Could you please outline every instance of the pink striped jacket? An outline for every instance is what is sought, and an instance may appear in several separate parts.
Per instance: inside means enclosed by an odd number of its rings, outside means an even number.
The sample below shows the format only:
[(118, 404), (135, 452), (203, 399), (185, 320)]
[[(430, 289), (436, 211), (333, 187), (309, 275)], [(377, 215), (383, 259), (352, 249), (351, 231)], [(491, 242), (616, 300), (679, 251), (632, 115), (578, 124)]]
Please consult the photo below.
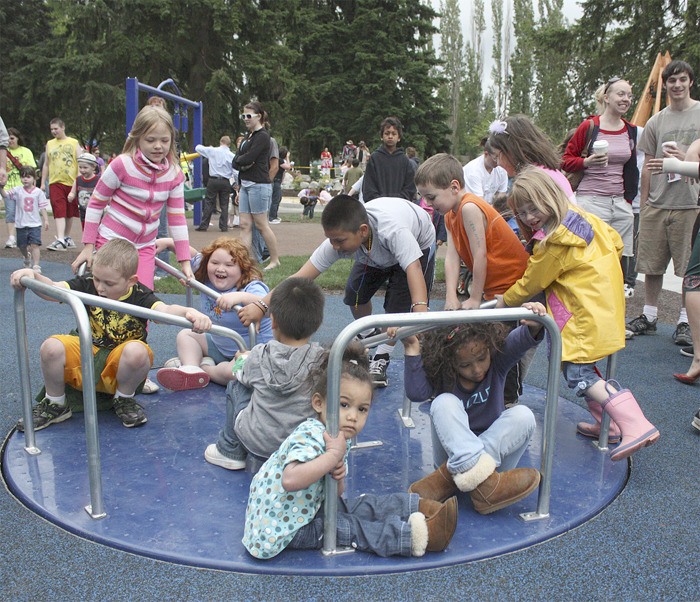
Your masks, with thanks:
[(99, 234), (108, 239), (114, 237), (110, 232), (133, 243), (138, 248), (155, 244), (161, 211), (166, 207), (169, 230), (175, 243), (175, 250), (178, 261), (190, 260), (189, 238), (184, 210), (184, 176), (178, 166), (171, 165), (167, 162), (157, 165), (150, 161), (138, 149), (134, 157), (123, 153), (109, 164), (96, 186), (87, 206), (82, 242), (94, 244)]

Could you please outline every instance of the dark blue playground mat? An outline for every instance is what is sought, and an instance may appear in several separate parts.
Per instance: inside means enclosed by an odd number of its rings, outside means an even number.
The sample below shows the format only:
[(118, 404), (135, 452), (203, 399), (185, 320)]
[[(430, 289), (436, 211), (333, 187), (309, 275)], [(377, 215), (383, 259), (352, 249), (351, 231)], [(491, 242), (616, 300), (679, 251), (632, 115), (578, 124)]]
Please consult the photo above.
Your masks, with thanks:
[[(493, 515), (482, 516), (474, 512), (467, 494), (460, 497), (459, 525), (449, 548), (444, 553), (429, 553), (421, 558), (382, 558), (362, 552), (329, 556), (316, 552), (287, 550), (274, 559), (262, 561), (251, 558), (242, 546), (243, 520), (251, 476), (250, 472), (233, 472), (208, 464), (202, 456), (206, 445), (215, 441), (225, 412), (224, 388), (212, 384), (204, 390), (174, 393), (163, 390), (157, 395), (140, 397), (150, 421), (139, 429), (125, 429), (112, 412), (100, 412), (99, 421), (105, 518), (94, 520), (84, 509), (90, 502), (83, 418), (81, 414), (35, 434), (41, 454), (30, 455), (24, 451), (24, 435), (14, 431), (5, 442), (1, 467), (10, 491), (25, 505), (44, 518), (74, 534), (122, 550), (174, 563), (247, 573), (266, 573), (304, 575), (355, 575), (389, 573), (443, 567), (493, 557), (522, 549), (565, 533), (600, 513), (624, 489), (628, 474), (628, 462), (613, 463), (589, 441), (574, 433), (576, 422), (587, 417), (586, 410), (562, 398), (558, 410), (550, 514), (549, 518), (525, 523), (518, 514), (536, 510), (537, 493)], [(377, 391), (371, 414), (360, 440), (383, 440), (381, 447), (353, 450), (350, 455), (346, 494), (400, 492), (433, 469), (428, 404), (413, 404), (414, 429), (404, 428), (398, 412), (402, 404), (403, 361), (392, 361), (389, 375), (395, 386)], [(544, 391), (526, 385), (522, 402), (534, 410), (539, 427), (520, 465), (540, 467)]]

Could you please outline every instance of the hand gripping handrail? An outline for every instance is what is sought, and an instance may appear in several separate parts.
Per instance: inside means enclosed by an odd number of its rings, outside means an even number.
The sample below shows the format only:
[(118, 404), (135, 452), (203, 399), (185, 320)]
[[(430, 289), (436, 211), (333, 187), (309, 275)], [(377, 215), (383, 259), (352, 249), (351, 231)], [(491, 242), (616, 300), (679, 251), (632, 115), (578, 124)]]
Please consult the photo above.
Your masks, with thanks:
[[(428, 326), (435, 327), (471, 322), (516, 321), (527, 319), (542, 323), (551, 337), (542, 450), (541, 478), (536, 511), (520, 515), (525, 520), (534, 520), (548, 517), (550, 500), (556, 414), (558, 405), (559, 382), (558, 377), (562, 348), (560, 332), (554, 320), (548, 315), (541, 316), (523, 308), (500, 309), (446, 311), (397, 314), (381, 314), (364, 317), (354, 321), (337, 336), (330, 350), (328, 369), (327, 428), (330, 436), (337, 436), (339, 429), (339, 402), (343, 352), (358, 333), (372, 328), (397, 326), (415, 328)], [(326, 475), (325, 485), (323, 554), (329, 555), (345, 552), (345, 550), (337, 550), (336, 539), (337, 513), (337, 483), (330, 475)], [(403, 337), (415, 333), (406, 329), (402, 333)]]
[[(222, 296), (219, 292), (201, 283), (193, 278), (187, 278), (184, 273), (168, 263), (156, 257), (155, 262), (156, 266), (167, 272), (175, 277), (179, 280), (184, 281), (186, 285), (186, 300), (188, 306), (192, 307), (192, 289), (195, 289), (215, 300)], [(252, 322), (249, 326), (249, 349), (256, 345), (257, 332), (256, 325)], [(237, 311), (243, 307), (240, 305), (235, 305), (234, 308)]]
[[(158, 322), (191, 329), (192, 325), (187, 319), (97, 296), (52, 286), (24, 276), (20, 282), (26, 288), (30, 289), (36, 293), (68, 304), (75, 315), (79, 335), (83, 383), (94, 383), (94, 369), (92, 349), (92, 336), (87, 311), (84, 304), (117, 311)], [(31, 454), (41, 453), (36, 444), (32, 415), (31, 386), (29, 372), (29, 361), (24, 290), (16, 290), (14, 300), (18, 358), (25, 433), (25, 450)], [(84, 387), (83, 392), (91, 504), (85, 508), (92, 518), (101, 518), (106, 516), (103, 503), (95, 385)], [(241, 349), (246, 350), (245, 342), (238, 332), (219, 326), (212, 326), (210, 332), (234, 340)]]

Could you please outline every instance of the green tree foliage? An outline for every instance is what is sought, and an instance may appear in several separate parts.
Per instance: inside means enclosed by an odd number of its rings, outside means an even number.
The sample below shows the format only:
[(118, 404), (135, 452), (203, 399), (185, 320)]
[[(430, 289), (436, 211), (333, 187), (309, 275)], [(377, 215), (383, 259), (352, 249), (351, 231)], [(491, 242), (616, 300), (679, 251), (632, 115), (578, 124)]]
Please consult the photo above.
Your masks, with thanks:
[[(450, 152), (456, 154), (460, 145), (460, 113), (462, 85), (465, 74), (465, 52), (462, 32), (461, 17), (458, 0), (441, 0), (440, 28), (441, 40), (441, 56), (443, 60), (445, 81), (440, 89), (440, 97), (449, 109), (448, 125), (450, 132)], [(468, 63), (470, 70), (475, 66)]]
[(271, 115), (274, 135), (303, 161), (317, 157), (324, 145), (338, 149), (347, 137), (377, 144), (380, 119), (395, 113), (406, 126), (404, 141), (428, 153), (445, 146), (447, 112), (435, 96), (440, 80), (431, 72), (438, 63), (431, 45), (435, 12), (420, 0), (285, 0), (70, 0), (2, 0), (0, 48), (6, 65), (0, 97), (5, 122), (24, 131), (36, 151), (49, 136), (48, 122), (54, 115), (64, 118), (69, 133), (84, 141), (97, 138), (105, 150), (120, 150), (124, 139), (124, 89), (127, 76), (154, 87), (171, 77), (186, 97), (205, 102), (205, 142), (214, 144), (223, 133), (234, 136), (243, 129), (238, 114), (248, 99), (259, 98)]

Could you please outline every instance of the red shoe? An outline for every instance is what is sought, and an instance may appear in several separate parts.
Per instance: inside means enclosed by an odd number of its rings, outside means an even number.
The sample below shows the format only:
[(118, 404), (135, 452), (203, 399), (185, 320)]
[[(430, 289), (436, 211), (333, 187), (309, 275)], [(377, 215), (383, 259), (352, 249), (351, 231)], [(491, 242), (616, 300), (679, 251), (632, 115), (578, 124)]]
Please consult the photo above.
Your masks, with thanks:
[(185, 366), (178, 368), (162, 368), (157, 373), (157, 378), (161, 385), (173, 391), (179, 391), (196, 389), (206, 387), (209, 383), (210, 379), (207, 373), (198, 367), (190, 366)]
[(688, 385), (692, 385), (698, 380), (699, 376), (694, 377), (690, 377), (686, 374), (680, 373), (674, 373), (673, 376), (676, 380)]

